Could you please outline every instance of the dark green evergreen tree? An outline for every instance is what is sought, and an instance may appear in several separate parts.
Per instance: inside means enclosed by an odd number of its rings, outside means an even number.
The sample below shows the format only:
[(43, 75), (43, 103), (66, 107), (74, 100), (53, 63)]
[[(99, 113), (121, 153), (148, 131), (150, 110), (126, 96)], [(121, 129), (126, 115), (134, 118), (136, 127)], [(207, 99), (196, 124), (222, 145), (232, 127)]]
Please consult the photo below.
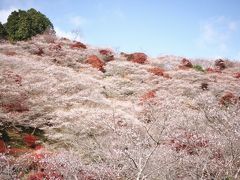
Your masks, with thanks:
[(27, 12), (25, 11), (23, 11), (19, 10), (19, 15), (20, 17), (18, 23), (18, 28), (15, 32), (15, 39), (18, 40), (24, 40), (29, 38), (33, 35), (32, 26), (32, 22), (31, 18)]
[(8, 36), (9, 40), (24, 40), (28, 39), (37, 34), (41, 34), (42, 33), (49, 28), (53, 30), (53, 26), (49, 19), (46, 16), (32, 8), (31, 10), (25, 11), (21, 10), (12, 12), (11, 14), (8, 18), (6, 25), (6, 29)]
[(6, 39), (7, 37), (7, 32), (5, 28), (0, 21), (0, 39)]
[(33, 35), (39, 34), (44, 32), (47, 28), (53, 29), (53, 26), (49, 19), (43, 14), (40, 12), (35, 10), (35, 9), (32, 8), (27, 11), (27, 12), (30, 16), (32, 20), (32, 25)]

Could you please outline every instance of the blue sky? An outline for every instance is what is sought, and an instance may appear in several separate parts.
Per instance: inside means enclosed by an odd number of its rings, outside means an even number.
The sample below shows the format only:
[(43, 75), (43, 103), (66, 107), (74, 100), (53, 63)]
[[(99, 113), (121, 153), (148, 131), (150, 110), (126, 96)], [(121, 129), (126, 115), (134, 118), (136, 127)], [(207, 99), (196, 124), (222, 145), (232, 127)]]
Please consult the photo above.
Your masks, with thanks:
[(50, 18), (54, 25), (58, 35), (62, 36), (73, 37), (72, 30), (80, 30), (80, 39), (88, 44), (98, 46), (111, 47), (119, 51), (124, 51), (128, 52), (141, 51), (155, 57), (162, 54), (168, 54), (198, 58), (207, 58), (224, 57), (234, 59), (240, 59), (240, 13), (239, 9), (240, 5), (240, 0), (0, 0), (0, 21), (5, 22), (8, 14), (15, 9), (28, 9), (32, 7), (40, 11)]

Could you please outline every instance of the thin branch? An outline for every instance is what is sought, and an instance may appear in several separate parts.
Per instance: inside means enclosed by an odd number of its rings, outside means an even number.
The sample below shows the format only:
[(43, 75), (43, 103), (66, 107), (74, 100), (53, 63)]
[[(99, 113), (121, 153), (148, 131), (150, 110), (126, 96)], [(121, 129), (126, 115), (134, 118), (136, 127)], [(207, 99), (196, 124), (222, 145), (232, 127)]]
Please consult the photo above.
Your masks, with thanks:
[(133, 162), (135, 168), (138, 169), (138, 166), (134, 159), (131, 157), (129, 153), (125, 152), (125, 153), (129, 159)]

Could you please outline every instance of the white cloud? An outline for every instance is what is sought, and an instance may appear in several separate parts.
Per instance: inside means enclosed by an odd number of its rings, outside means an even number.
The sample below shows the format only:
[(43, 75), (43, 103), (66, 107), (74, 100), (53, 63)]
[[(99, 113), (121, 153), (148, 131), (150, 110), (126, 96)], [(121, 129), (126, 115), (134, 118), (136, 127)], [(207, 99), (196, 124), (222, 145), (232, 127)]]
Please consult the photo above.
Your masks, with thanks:
[(80, 16), (75, 16), (73, 17), (72, 17), (69, 19), (71, 24), (75, 26), (75, 27), (79, 27), (85, 24), (87, 21), (86, 19)]
[(228, 45), (230, 41), (238, 27), (238, 21), (236, 21), (230, 20), (223, 16), (212, 18), (211, 18), (201, 24), (200, 29), (200, 36), (197, 42), (198, 47), (203, 48), (213, 49), (216, 52), (223, 53), (227, 52), (229, 48)]
[(2, 23), (6, 23), (7, 21), (8, 16), (10, 15), (12, 11), (17, 10), (18, 10), (18, 8), (12, 7), (11, 7), (7, 9), (0, 9), (0, 22)]
[(83, 36), (82, 38), (81, 34), (78, 36), (76, 36), (76, 34), (72, 32), (68, 31), (64, 31), (60, 28), (58, 27), (53, 28), (55, 29), (56, 33), (57, 36), (59, 37), (63, 37), (67, 38), (71, 40), (84, 41)]

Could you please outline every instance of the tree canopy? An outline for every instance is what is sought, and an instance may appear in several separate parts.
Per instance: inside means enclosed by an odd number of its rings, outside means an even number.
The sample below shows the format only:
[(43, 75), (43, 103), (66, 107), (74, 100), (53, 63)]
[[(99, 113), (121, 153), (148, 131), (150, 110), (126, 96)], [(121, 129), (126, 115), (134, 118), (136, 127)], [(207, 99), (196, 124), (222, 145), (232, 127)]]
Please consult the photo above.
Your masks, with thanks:
[(0, 21), (0, 39), (6, 39), (7, 38), (7, 34), (6, 30)]
[(27, 11), (22, 10), (14, 11), (9, 15), (5, 28), (7, 33), (8, 39), (13, 40), (24, 40), (28, 39), (37, 34), (41, 34), (42, 33), (49, 28), (54, 29), (53, 25), (49, 19), (43, 14), (40, 12), (32, 8)]

